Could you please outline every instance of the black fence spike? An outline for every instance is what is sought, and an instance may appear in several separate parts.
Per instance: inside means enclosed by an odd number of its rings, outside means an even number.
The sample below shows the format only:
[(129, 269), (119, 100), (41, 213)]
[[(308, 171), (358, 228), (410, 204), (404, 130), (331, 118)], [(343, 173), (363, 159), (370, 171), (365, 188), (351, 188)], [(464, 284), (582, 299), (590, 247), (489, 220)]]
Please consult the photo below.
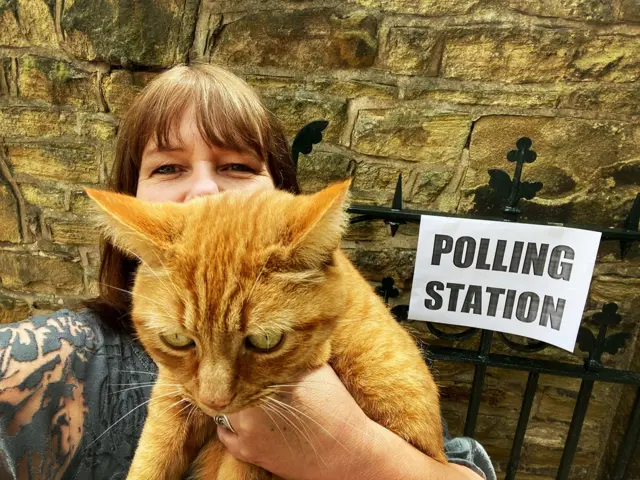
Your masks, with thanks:
[[(391, 208), (392, 211), (402, 211), (403, 206), (402, 195), (402, 174), (400, 173), (398, 177), (395, 190)], [(406, 222), (399, 222), (389, 221), (385, 222), (390, 226), (390, 233), (392, 237), (395, 237), (400, 225)]]
[(395, 190), (391, 208), (394, 210), (402, 210), (403, 205), (402, 200), (402, 174), (400, 173), (398, 177)]
[[(638, 193), (632, 205), (631, 209), (626, 217), (624, 222), (623, 227), (626, 230), (637, 232), (639, 230), (640, 218), (640, 193)], [(621, 240), (620, 243), (621, 258), (624, 259), (630, 248), (633, 243), (629, 241)]]

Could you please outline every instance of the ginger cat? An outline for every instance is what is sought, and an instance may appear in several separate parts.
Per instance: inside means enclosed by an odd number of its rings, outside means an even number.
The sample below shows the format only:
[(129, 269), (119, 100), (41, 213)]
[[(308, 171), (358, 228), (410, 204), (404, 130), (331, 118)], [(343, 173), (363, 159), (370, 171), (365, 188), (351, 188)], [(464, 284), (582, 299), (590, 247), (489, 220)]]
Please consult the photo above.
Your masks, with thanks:
[[(150, 203), (119, 194), (87, 189), (89, 196), (97, 202), (104, 231), (117, 247), (142, 260), (133, 287), (132, 319), (140, 341), (159, 368), (146, 423), (128, 476), (129, 480), (181, 479), (195, 461), (195, 478), (227, 480), (270, 479), (272, 474), (234, 459), (216, 438), (215, 406), (233, 397), (231, 412), (259, 404), (259, 398), (275, 393), (268, 386), (285, 383), (295, 375), (329, 362), (365, 414), (438, 461), (445, 463), (437, 386), (411, 336), (393, 318), (387, 308), (338, 247), (348, 219), (345, 209), (350, 181), (342, 182), (312, 195), (294, 195), (281, 191), (230, 192), (198, 198), (186, 203)], [(186, 400), (196, 405), (196, 414), (185, 408)]]

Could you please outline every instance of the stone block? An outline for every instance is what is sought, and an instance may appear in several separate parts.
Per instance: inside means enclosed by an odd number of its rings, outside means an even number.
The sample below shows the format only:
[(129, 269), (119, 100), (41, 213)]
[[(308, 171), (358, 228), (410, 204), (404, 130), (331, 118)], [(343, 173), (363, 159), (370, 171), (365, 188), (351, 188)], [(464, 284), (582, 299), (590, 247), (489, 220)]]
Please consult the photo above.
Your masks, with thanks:
[(10, 297), (0, 294), (0, 325), (17, 322), (26, 319), (30, 316), (31, 310), (28, 304), (23, 300)]
[(199, 17), (229, 13), (241, 13), (261, 11), (289, 10), (313, 8), (326, 8), (338, 6), (344, 2), (341, 0), (260, 0), (258, 3), (253, 0), (202, 0)]
[(576, 188), (584, 188), (602, 168), (635, 158), (636, 152), (634, 146), (640, 137), (640, 130), (636, 125), (613, 121), (542, 117), (496, 116), (481, 117), (475, 124), (470, 144), (470, 165), (462, 188), (475, 188), (487, 184), (489, 179), (488, 169), (501, 168), (513, 176), (513, 165), (506, 160), (506, 153), (515, 148), (516, 141), (523, 136), (531, 138), (537, 155), (536, 162), (523, 168), (523, 180), (548, 182), (549, 188), (545, 187), (538, 193), (538, 198), (550, 198), (573, 194)]
[(576, 49), (576, 53), (572, 61), (569, 65), (567, 76), (569, 80), (580, 80), (629, 83), (640, 79), (640, 38), (636, 37), (617, 35), (618, 36), (603, 36), (592, 39)]
[(122, 116), (128, 109), (139, 92), (158, 74), (150, 72), (133, 72), (126, 70), (116, 70), (102, 78), (102, 90), (110, 112), (118, 116)]
[(563, 80), (581, 81), (633, 82), (640, 78), (640, 38), (618, 35), (599, 36), (580, 30), (558, 29), (525, 29), (513, 26), (506, 26), (499, 29), (475, 28), (452, 28), (446, 31), (446, 41), (442, 59), (441, 74), (446, 78), (465, 80), (501, 81), (509, 83), (551, 83)]
[[(392, 164), (388, 163), (372, 162), (359, 161), (355, 169), (354, 179), (351, 189), (355, 201), (365, 203), (371, 203), (388, 206), (392, 200), (394, 195), (399, 174), (403, 174), (403, 184), (406, 184), (413, 170), (413, 165), (405, 163)], [(403, 198), (407, 200), (409, 192), (405, 188)]]
[(635, 0), (619, 0), (619, 7), (618, 18), (623, 21), (634, 22), (640, 22), (640, 4)]
[(58, 111), (34, 108), (6, 106), (8, 107), (0, 107), (0, 137), (10, 138), (29, 137), (35, 137), (39, 139), (46, 139), (76, 134), (76, 118), (74, 114)]
[(100, 237), (100, 232), (92, 221), (87, 218), (67, 219), (47, 218), (46, 221), (47, 226), (50, 230), (52, 239), (56, 243), (71, 245), (97, 245)]
[(84, 191), (79, 191), (75, 192), (72, 192), (71, 196), (70, 207), (70, 211), (73, 213), (86, 214), (90, 214), (94, 212), (94, 208), (95, 204), (92, 200), (90, 200)]
[(351, 177), (355, 168), (355, 162), (347, 156), (343, 154), (313, 151), (308, 155), (301, 154), (299, 158), (297, 171), (300, 188), (303, 193), (311, 193), (316, 192), (326, 187), (332, 183)]
[(0, 46), (19, 47), (35, 46), (49, 49), (58, 47), (58, 40), (54, 23), (55, 13), (55, 6), (50, 7), (51, 2), (44, 0), (10, 0), (0, 3), (0, 31), (4, 32), (0, 38)]
[(404, 27), (393, 27), (388, 30), (386, 47), (381, 56), (381, 66), (394, 73), (411, 75), (418, 74), (429, 76), (437, 76), (441, 51), (437, 48), (438, 40), (443, 34), (433, 29)]
[(118, 125), (118, 119), (112, 115), (108, 114), (101, 113), (97, 114), (79, 114), (80, 133), (81, 135), (91, 137), (103, 141), (113, 140), (116, 136)]
[(244, 65), (280, 67), (304, 71), (310, 71), (332, 69), (353, 69), (369, 67), (373, 64), (377, 49), (377, 19), (361, 11), (342, 13), (329, 9), (311, 9), (307, 10), (284, 12), (280, 11), (249, 14), (225, 26), (215, 47), (212, 59), (219, 63), (230, 65)]
[(510, 9), (530, 15), (542, 17), (555, 17), (580, 20), (606, 22), (611, 22), (614, 18), (614, 10), (612, 0), (557, 0), (546, 2), (533, 2), (525, 0), (505, 0), (505, 5)]
[(55, 105), (67, 105), (94, 110), (99, 108), (95, 84), (96, 74), (80, 70), (70, 63), (49, 58), (30, 55), (24, 55), (18, 59), (18, 88), (20, 97), (32, 100), (40, 100)]
[(347, 99), (359, 98), (364, 97), (384, 100), (398, 98), (398, 88), (393, 85), (354, 80), (348, 81), (343, 81), (332, 79), (315, 79), (307, 82), (304, 86), (304, 90)]
[(71, 294), (76, 295), (81, 293), (83, 289), (83, 271), (79, 263), (56, 257), (47, 257), (35, 255), (0, 251), (0, 282), (4, 288), (25, 292), (33, 292), (53, 294)]
[(348, 0), (348, 3), (352, 3), (361, 6), (388, 12), (402, 14), (413, 14), (429, 16), (457, 15), (470, 13), (474, 8), (482, 3), (481, 0), (462, 0), (458, 1), (454, 0)]
[(453, 114), (434, 114), (429, 110), (399, 108), (384, 110), (363, 110), (359, 112), (352, 136), (352, 148), (358, 152), (375, 156), (396, 158), (416, 162), (451, 165), (457, 162), (466, 143), (471, 125), (470, 116)]
[(55, 180), (65, 183), (81, 182), (86, 183), (97, 183), (99, 179), (99, 162), (97, 152), (91, 147), (76, 144), (60, 145), (13, 144), (8, 146), (8, 161), (14, 173), (20, 180), (49, 179)]
[(4, 32), (0, 39), (0, 46), (25, 47), (29, 45), (29, 43), (20, 27), (16, 17), (15, 3), (4, 2), (0, 6), (0, 31)]
[(323, 141), (328, 142), (338, 143), (343, 128), (345, 124), (347, 107), (345, 101), (329, 97), (325, 98), (313, 98), (285, 95), (264, 96), (264, 101), (268, 109), (274, 113), (281, 122), (287, 136), (292, 138), (309, 122), (317, 120), (326, 120), (330, 123), (323, 133)]
[(168, 67), (187, 60), (187, 56), (195, 26), (198, 4), (196, 0), (181, 2), (174, 0), (161, 1), (151, 0), (77, 0), (63, 3), (61, 24), (66, 36), (65, 46), (74, 56), (87, 60), (103, 60), (114, 64), (127, 65), (161, 66)]
[(614, 85), (610, 84), (597, 84), (594, 86), (583, 86), (573, 89), (566, 89), (564, 93), (560, 95), (557, 104), (559, 108), (567, 109), (594, 110), (606, 112), (613, 112), (620, 114), (636, 115), (640, 114), (640, 90), (634, 85), (618, 84)]
[(10, 242), (17, 243), (21, 242), (20, 225), (17, 203), (12, 190), (8, 184), (0, 177), (0, 242)]
[(573, 56), (576, 41), (567, 31), (522, 29), (510, 26), (490, 29), (486, 28), (450, 29), (446, 34), (446, 41), (442, 59), (441, 74), (445, 78), (468, 80), (500, 81), (519, 83), (535, 82), (540, 83), (549, 83), (562, 79)]
[[(546, 387), (543, 392), (540, 399), (539, 405), (535, 414), (535, 418), (541, 421), (557, 421), (570, 422), (572, 417), (576, 402), (577, 394), (572, 391), (568, 391), (560, 388)], [(589, 404), (587, 423), (597, 423), (611, 417), (614, 412), (614, 410), (610, 404), (600, 402), (592, 399)]]
[(415, 260), (415, 248), (407, 249), (399, 248), (385, 242), (376, 242), (375, 248), (361, 243), (351, 246), (345, 246), (344, 249), (348, 256), (358, 268), (361, 273), (370, 281), (379, 282), (386, 276), (390, 276), (394, 278), (398, 287), (403, 288), (406, 286), (410, 286), (413, 275), (413, 271)]
[(24, 200), (28, 203), (39, 207), (63, 211), (65, 208), (65, 191), (57, 188), (32, 184), (22, 184), (20, 187)]
[(437, 168), (436, 169), (419, 172), (418, 177), (411, 196), (411, 202), (427, 208), (431, 203), (435, 201), (452, 179), (454, 174), (453, 169), (449, 169)]
[(524, 108), (555, 108), (558, 104), (563, 95), (569, 95), (562, 86), (542, 87), (538, 85), (517, 85), (517, 89), (506, 90), (503, 86), (497, 86), (489, 84), (467, 89), (462, 87), (446, 86), (424, 77), (416, 77), (408, 82), (404, 94), (403, 100), (419, 100), (432, 103), (457, 104), (470, 107), (485, 106), (494, 106)]

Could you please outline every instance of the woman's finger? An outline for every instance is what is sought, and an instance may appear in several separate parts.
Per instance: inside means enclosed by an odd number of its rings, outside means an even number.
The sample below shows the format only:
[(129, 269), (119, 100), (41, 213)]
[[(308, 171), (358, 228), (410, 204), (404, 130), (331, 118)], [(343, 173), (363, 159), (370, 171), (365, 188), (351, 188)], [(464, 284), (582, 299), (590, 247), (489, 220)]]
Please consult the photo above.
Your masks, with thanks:
[(239, 460), (249, 463), (253, 463), (248, 457), (248, 452), (243, 448), (238, 435), (223, 427), (219, 426), (217, 428), (217, 434), (218, 438), (223, 444), (232, 456), (233, 456)]

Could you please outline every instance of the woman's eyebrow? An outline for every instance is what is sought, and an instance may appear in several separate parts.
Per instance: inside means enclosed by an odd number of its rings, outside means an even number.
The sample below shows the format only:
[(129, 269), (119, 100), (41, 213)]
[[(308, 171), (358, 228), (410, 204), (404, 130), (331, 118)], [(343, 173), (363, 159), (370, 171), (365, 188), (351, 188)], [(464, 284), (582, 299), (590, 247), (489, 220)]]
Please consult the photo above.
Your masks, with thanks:
[(153, 148), (146, 152), (145, 151), (145, 155), (149, 155), (157, 153), (161, 153), (182, 152), (186, 149), (182, 146), (163, 145), (165, 146), (157, 146)]

